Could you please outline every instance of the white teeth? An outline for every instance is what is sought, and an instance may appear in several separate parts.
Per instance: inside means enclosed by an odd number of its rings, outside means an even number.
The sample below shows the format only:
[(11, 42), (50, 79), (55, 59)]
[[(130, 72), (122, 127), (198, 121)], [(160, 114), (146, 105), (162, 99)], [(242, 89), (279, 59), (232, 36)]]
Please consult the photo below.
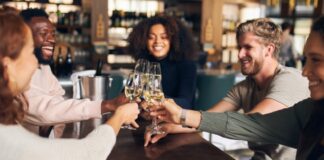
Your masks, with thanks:
[(246, 64), (250, 62), (248, 60), (244, 60), (240, 62), (243, 64)]
[(154, 50), (155, 50), (159, 51), (163, 49), (163, 47), (161, 46), (154, 46)]
[(310, 87), (318, 85), (320, 82), (318, 81), (310, 81), (309, 84)]
[(43, 47), (43, 49), (46, 49), (53, 50), (53, 47)]

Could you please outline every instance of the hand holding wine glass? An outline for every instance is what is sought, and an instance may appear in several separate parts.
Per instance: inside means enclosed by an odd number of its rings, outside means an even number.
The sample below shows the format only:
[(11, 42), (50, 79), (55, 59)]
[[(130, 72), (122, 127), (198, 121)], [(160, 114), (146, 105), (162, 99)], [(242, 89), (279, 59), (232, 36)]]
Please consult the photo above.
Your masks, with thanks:
[[(157, 105), (161, 105), (161, 101), (162, 103), (164, 100), (164, 95), (162, 87), (162, 82), (161, 69), (160, 64), (156, 62), (152, 62), (150, 65), (150, 70), (149, 79), (146, 90), (143, 92), (145, 100), (153, 107), (156, 106), (156, 105), (153, 105), (153, 102), (157, 102), (158, 103)], [(164, 132), (158, 124), (158, 121), (156, 117), (153, 117), (151, 126), (148, 127), (152, 134), (164, 134)]]
[(136, 103), (127, 103), (129, 104), (125, 104), (117, 108), (116, 112), (114, 113), (117, 114), (118, 114), (122, 116), (123, 118), (123, 123), (128, 124), (135, 122), (135, 120), (136, 120), (139, 113), (138, 106), (138, 104)]
[(132, 102), (136, 100), (136, 98), (139, 98), (141, 96), (142, 92), (142, 87), (140, 85), (140, 79), (139, 75), (134, 73), (130, 73), (128, 76), (128, 77), (126, 81), (124, 92), (126, 97)]
[[(139, 78), (136, 74), (132, 73), (131, 72), (128, 76), (125, 86), (124, 91), (125, 95), (130, 101), (131, 102), (135, 102), (137, 98), (141, 96), (142, 92), (142, 89), (139, 84)], [(129, 124), (125, 124), (127, 125), (122, 126), (122, 128), (134, 130), (137, 129), (133, 127)]]

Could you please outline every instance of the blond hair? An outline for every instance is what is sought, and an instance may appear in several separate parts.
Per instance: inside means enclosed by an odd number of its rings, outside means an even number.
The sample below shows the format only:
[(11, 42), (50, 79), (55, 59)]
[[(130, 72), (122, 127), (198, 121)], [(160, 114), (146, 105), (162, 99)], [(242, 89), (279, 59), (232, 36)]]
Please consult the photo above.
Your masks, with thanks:
[(250, 32), (259, 37), (260, 38), (260, 42), (264, 45), (268, 45), (272, 42), (275, 46), (275, 50), (273, 56), (277, 59), (279, 55), (280, 43), (280, 37), (282, 32), (281, 28), (269, 19), (267, 18), (261, 18), (257, 19), (249, 20), (239, 25), (236, 31), (236, 37), (237, 43), (240, 36), (241, 36), (245, 33)]

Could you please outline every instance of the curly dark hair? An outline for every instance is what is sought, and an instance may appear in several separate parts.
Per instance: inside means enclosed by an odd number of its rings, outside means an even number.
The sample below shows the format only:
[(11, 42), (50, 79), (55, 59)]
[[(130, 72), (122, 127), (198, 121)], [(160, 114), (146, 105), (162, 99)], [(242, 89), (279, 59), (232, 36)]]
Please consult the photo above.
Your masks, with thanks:
[(23, 10), (20, 12), (20, 16), (24, 19), (24, 21), (28, 23), (29, 22), (30, 22), (33, 17), (44, 17), (49, 18), (48, 14), (42, 9), (38, 9), (32, 8), (34, 9), (29, 9)]
[(3, 63), (3, 58), (8, 57), (14, 59), (18, 58), (22, 49), (26, 42), (27, 31), (28, 27), (24, 22), (22, 18), (16, 13), (9, 11), (5, 9), (0, 9), (0, 89), (0, 123), (5, 124), (15, 124), (21, 122), (23, 118), (25, 112), (22, 105), (22, 101), (15, 96), (11, 91), (9, 87), (9, 80), (8, 76), (6, 72), (6, 67)]
[(320, 34), (323, 39), (324, 39), (324, 16), (322, 16), (316, 20), (313, 24), (311, 28), (311, 30), (316, 32)]
[(129, 44), (127, 48), (127, 52), (131, 54), (136, 60), (140, 58), (146, 58), (149, 54), (147, 43), (150, 30), (153, 25), (160, 24), (164, 26), (170, 41), (169, 59), (174, 61), (178, 61), (186, 59), (187, 60), (193, 60), (197, 58), (197, 54), (196, 50), (197, 48), (193, 40), (191, 32), (189, 31), (181, 21), (175, 18), (168, 16), (155, 16), (144, 20), (134, 27), (127, 40)]

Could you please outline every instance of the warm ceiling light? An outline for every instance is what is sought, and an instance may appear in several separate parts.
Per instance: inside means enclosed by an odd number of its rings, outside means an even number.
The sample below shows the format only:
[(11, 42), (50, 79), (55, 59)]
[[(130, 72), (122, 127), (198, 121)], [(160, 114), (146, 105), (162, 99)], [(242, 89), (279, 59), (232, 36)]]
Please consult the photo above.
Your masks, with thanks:
[(314, 8), (317, 8), (318, 4), (318, 0), (314, 0)]
[(49, 0), (50, 3), (58, 3), (69, 4), (73, 4), (73, 0)]
[(62, 3), (67, 4), (72, 4), (73, 2), (73, 0), (62, 0)]
[(295, 7), (295, 0), (289, 0), (289, 8), (292, 9)]

